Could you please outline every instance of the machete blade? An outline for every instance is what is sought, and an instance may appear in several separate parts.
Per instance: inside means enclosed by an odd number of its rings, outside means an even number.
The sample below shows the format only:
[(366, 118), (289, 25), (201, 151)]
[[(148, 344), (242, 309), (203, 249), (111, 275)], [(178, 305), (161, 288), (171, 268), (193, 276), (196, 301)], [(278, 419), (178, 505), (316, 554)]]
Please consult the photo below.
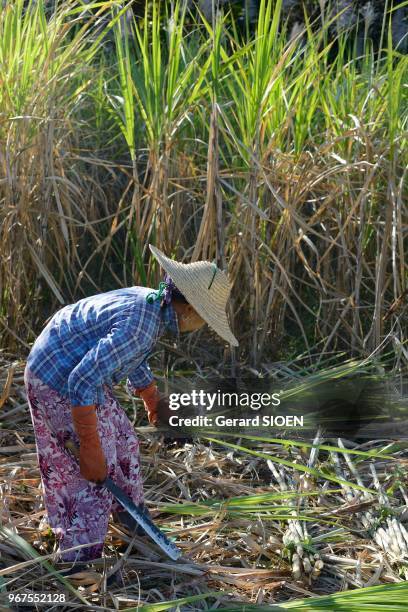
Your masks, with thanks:
[(119, 486), (114, 483), (112, 479), (108, 477), (100, 486), (105, 486), (114, 496), (124, 508), (137, 522), (152, 539), (172, 560), (176, 560), (180, 558), (182, 554), (181, 550), (165, 536), (163, 532), (153, 523), (149, 516), (148, 516), (136, 506), (132, 500)]

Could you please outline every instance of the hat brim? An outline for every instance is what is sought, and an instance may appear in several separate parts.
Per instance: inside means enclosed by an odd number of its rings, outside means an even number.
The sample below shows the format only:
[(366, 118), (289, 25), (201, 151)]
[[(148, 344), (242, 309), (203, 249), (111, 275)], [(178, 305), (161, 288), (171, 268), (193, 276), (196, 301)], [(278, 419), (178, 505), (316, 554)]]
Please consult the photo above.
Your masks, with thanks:
[[(178, 289), (185, 297), (187, 301), (197, 312), (202, 318), (222, 339), (234, 346), (238, 346), (238, 341), (232, 332), (230, 328), (228, 320), (224, 307), (210, 296), (209, 292), (203, 292), (200, 282), (203, 263), (207, 268), (209, 262), (195, 262), (190, 264), (186, 264), (172, 260), (165, 255), (155, 246), (149, 245), (150, 250), (161, 266), (172, 279)], [(223, 289), (224, 293), (223, 297), (225, 303), (229, 293), (229, 287)]]

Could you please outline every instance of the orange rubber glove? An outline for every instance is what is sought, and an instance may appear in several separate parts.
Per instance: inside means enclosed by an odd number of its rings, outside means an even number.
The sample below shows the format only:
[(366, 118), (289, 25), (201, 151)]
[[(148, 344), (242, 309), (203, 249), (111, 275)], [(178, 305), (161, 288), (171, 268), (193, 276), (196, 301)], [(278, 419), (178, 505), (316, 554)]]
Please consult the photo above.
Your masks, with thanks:
[(158, 426), (158, 417), (157, 408), (161, 397), (156, 382), (152, 381), (147, 387), (143, 388), (137, 388), (136, 391), (139, 396), (143, 400), (145, 409), (147, 413), (149, 422), (151, 425)]
[(105, 456), (101, 446), (99, 435), (97, 429), (97, 418), (95, 405), (87, 406), (76, 406), (71, 409), (74, 427), (80, 441), (79, 462), (81, 475), (86, 479), (98, 483), (103, 482), (107, 476), (107, 466)]
[(152, 425), (157, 427), (160, 423), (164, 424), (168, 424), (168, 420), (171, 414), (169, 408), (168, 399), (159, 392), (156, 382), (152, 381), (148, 386), (142, 389), (140, 388), (136, 389), (137, 394), (140, 396), (144, 403), (144, 406), (148, 416), (149, 423)]

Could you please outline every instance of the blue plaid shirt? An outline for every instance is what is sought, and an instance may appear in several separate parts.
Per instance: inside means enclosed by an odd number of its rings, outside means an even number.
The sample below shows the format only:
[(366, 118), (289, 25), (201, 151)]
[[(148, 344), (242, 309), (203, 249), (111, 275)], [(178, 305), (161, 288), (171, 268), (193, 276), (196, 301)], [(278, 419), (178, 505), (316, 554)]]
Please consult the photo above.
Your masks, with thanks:
[(71, 405), (103, 404), (104, 400), (103, 384), (110, 386), (126, 378), (128, 387), (131, 391), (148, 386), (154, 380), (147, 359), (156, 340), (167, 330), (178, 335), (179, 331), (176, 314), (171, 304), (161, 308), (159, 299), (150, 304), (146, 302), (146, 297), (153, 289), (141, 287), (130, 287), (111, 291), (86, 298), (64, 307), (56, 313), (35, 341), (27, 361), (28, 368), (46, 384), (70, 400)]

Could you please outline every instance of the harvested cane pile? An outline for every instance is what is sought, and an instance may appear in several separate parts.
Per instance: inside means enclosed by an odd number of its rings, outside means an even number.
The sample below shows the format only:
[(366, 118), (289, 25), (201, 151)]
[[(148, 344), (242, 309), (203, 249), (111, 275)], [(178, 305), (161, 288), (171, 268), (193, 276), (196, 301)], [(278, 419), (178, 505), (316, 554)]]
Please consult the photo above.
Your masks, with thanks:
[[(94, 564), (94, 570), (81, 573), (69, 580), (61, 574), (70, 564), (53, 563), (55, 539), (46, 521), (32, 428), (23, 383), (24, 363), (0, 355), (0, 513), (0, 594), (4, 601), (8, 594), (30, 592), (56, 594), (65, 593), (67, 609), (125, 609), (162, 602), (159, 609), (200, 610), (207, 609), (240, 610), (242, 604), (281, 604), (285, 601), (378, 585), (388, 589), (408, 579), (408, 520), (407, 465), (403, 442), (387, 440), (354, 444), (347, 440), (324, 440), (317, 436), (313, 444), (286, 441), (262, 442), (243, 438), (216, 442), (203, 439), (180, 443), (166, 443), (148, 427), (144, 427), (144, 413), (121, 387), (116, 390), (139, 432), (147, 504), (156, 523), (176, 540), (184, 555), (177, 563), (166, 560), (148, 538), (134, 536), (114, 522), (110, 522), (103, 560)], [(107, 580), (118, 572), (122, 582), (107, 586)]]

